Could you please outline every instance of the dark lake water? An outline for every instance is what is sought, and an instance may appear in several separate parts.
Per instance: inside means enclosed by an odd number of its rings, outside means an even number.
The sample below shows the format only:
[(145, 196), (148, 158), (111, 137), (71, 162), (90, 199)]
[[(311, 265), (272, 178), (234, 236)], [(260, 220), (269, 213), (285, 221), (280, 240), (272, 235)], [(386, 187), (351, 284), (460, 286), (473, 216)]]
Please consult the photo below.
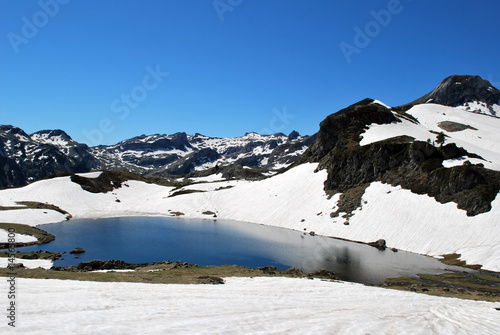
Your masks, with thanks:
[(379, 284), (389, 277), (407, 276), (411, 277), (418, 273), (440, 273), (453, 267), (447, 266), (433, 258), (401, 251), (395, 253), (389, 249), (382, 251), (367, 245), (325, 237), (305, 235), (301, 232), (285, 229), (241, 222), (154, 217), (123, 217), (125, 218), (87, 219), (74, 220), (40, 226), (43, 229), (55, 235), (56, 240), (48, 244), (18, 249), (22, 251), (42, 250), (68, 252), (76, 247), (86, 249), (85, 253), (77, 256), (66, 253), (63, 258), (55, 262), (55, 266), (76, 265), (80, 262), (96, 259), (104, 260), (113, 259), (133, 263), (156, 262), (168, 260), (175, 261), (179, 260), (200, 265), (217, 265), (232, 264), (256, 268), (271, 265), (281, 269), (294, 267), (309, 273), (323, 269), (332, 270), (340, 279), (369, 284)]

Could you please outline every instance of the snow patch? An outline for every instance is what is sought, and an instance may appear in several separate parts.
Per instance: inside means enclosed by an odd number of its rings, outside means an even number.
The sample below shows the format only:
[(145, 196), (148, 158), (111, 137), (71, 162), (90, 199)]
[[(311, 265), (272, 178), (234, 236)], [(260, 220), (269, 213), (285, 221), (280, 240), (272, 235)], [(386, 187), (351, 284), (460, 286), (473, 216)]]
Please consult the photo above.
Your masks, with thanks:
[(378, 100), (374, 100), (372, 103), (378, 104), (383, 106), (387, 108), (388, 109), (389, 109), (393, 108), (384, 103)]
[(219, 174), (213, 174), (208, 176), (202, 177), (197, 177), (189, 178), (190, 181), (198, 183), (199, 182), (212, 182), (225, 180), (225, 179), (222, 175), (222, 173), (217, 173)]
[[(25, 268), (32, 269), (40, 268), (49, 269), (53, 266), (53, 262), (50, 260), (37, 260), (21, 259), (17, 259), (16, 257), (14, 264), (23, 264)], [(4, 257), (0, 257), (0, 268), (7, 268), (9, 264), (8, 258)]]
[[(36, 242), (38, 241), (34, 236), (15, 233), (15, 237), (14, 237), (16, 242), (21, 243)], [(1, 229), (0, 230), (0, 243), (4, 243), (8, 242), (8, 237), (9, 233), (7, 230)]]
[(95, 171), (97, 172), (80, 173), (75, 174), (77, 175), (86, 178), (90, 179), (94, 179), (99, 177), (102, 173), (102, 171)]

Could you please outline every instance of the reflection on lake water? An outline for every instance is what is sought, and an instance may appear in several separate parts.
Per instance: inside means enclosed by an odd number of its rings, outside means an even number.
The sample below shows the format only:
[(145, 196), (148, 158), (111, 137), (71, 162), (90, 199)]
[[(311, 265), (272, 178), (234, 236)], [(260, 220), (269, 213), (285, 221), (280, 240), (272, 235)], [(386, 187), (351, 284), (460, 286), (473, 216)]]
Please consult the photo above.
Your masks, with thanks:
[(18, 249), (23, 251), (42, 250), (68, 252), (76, 247), (81, 247), (87, 251), (79, 256), (67, 254), (55, 262), (55, 266), (75, 265), (81, 262), (95, 259), (106, 260), (110, 259), (121, 260), (132, 263), (157, 262), (167, 260), (174, 261), (178, 260), (201, 265), (217, 265), (232, 264), (256, 268), (271, 265), (281, 269), (294, 267), (310, 273), (323, 269), (333, 271), (340, 279), (369, 284), (381, 284), (387, 277), (412, 276), (418, 273), (439, 273), (451, 268), (432, 258), (402, 251), (394, 252), (389, 249), (382, 251), (363, 244), (319, 236), (312, 236), (297, 231), (248, 223), (222, 220), (203, 220), (160, 217), (123, 217), (125, 218), (81, 219), (40, 226), (41, 228), (55, 235), (57, 240), (45, 245), (28, 247)]

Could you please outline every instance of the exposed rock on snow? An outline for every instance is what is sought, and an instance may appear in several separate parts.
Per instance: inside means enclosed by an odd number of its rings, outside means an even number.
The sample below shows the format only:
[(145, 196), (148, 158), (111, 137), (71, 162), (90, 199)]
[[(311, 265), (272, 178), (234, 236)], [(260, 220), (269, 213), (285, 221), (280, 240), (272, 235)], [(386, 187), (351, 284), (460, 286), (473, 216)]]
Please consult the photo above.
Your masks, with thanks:
[[(400, 186), (419, 194), (428, 194), (443, 203), (454, 201), (460, 209), (465, 209), (470, 216), (489, 211), (494, 200), (500, 190), (500, 172), (489, 170), (480, 165), (474, 166), (470, 165), (443, 167), (442, 162), (446, 160), (455, 159), (465, 156), (479, 159), (483, 158), (452, 143), (439, 149), (429, 142), (416, 141), (407, 136), (400, 124), (410, 124), (414, 127), (422, 127), (419, 125), (400, 117), (382, 105), (373, 103), (372, 99), (366, 99), (326, 118), (321, 124), (316, 140), (298, 162), (309, 161), (319, 162), (319, 169), (327, 169), (328, 177), (325, 183), (325, 191), (332, 193), (341, 192), (347, 194), (351, 190), (361, 187), (375, 181), (381, 181)], [(387, 126), (402, 130), (399, 137), (387, 137), (386, 133), (376, 132), (381, 136), (375, 140), (365, 140), (365, 129), (384, 129)], [(340, 207), (340, 211), (351, 212), (353, 208), (360, 207), (360, 192), (357, 199), (352, 200), (347, 208)], [(411, 116), (412, 109), (407, 112)]]

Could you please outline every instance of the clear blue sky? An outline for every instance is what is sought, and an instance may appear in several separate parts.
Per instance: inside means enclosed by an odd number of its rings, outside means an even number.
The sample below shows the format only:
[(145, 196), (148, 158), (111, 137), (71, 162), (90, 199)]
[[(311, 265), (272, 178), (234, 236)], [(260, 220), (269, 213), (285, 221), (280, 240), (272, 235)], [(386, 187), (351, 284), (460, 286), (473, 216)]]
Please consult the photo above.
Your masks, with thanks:
[(251, 131), (314, 134), (326, 116), (366, 97), (377, 99), (394, 106), (411, 101), (430, 91), (444, 78), (453, 74), (472, 74), (482, 76), (500, 87), (500, 31), (498, 22), (500, 7), (499, 0), (470, 1), (380, 0), (353, 1), (313, 0), (69, 0), (0, 0), (0, 124), (12, 124), (30, 133), (44, 129), (63, 129), (76, 140), (92, 145), (116, 143), (121, 140), (143, 134), (186, 132), (192, 134), (197, 132), (214, 137), (235, 137)]

